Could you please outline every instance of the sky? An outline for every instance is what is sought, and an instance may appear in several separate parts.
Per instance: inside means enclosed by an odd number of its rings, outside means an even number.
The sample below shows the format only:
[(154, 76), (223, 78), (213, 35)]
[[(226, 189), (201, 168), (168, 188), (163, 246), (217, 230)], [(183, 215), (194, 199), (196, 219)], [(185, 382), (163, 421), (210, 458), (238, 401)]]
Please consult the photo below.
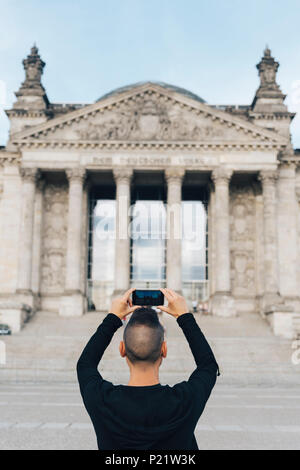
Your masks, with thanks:
[(16, 98), (14, 94), (24, 79), (23, 61), (35, 41), (41, 57), (46, 63), (42, 80), (50, 102), (91, 103), (104, 94), (118, 87), (146, 80), (162, 81), (188, 89), (201, 97), (209, 104), (251, 104), (259, 82), (256, 66), (267, 43), (276, 60), (280, 63), (277, 79), (282, 91), (287, 94), (286, 103), (291, 111), (299, 113), (291, 127), (294, 148), (300, 148), (300, 4), (299, 0), (90, 0), (0, 0), (0, 145), (5, 145), (8, 137), (9, 123), (3, 110), (11, 107)]

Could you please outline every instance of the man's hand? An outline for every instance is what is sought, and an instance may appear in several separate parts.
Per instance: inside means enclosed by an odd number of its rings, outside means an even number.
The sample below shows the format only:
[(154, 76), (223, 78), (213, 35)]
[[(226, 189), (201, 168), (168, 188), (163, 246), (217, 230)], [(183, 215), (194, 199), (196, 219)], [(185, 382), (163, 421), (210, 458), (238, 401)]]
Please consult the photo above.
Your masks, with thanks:
[(162, 288), (160, 289), (168, 301), (168, 305), (167, 307), (163, 306), (158, 306), (157, 308), (177, 318), (181, 315), (185, 313), (188, 313), (189, 311), (185, 298), (174, 291), (170, 289), (166, 289)]
[(112, 302), (111, 307), (109, 312), (114, 314), (116, 315), (122, 320), (129, 314), (133, 312), (136, 309), (140, 307), (138, 306), (134, 306), (132, 305), (132, 301), (130, 297), (131, 293), (136, 289), (132, 288), (125, 292), (125, 293), (122, 297), (114, 299)]

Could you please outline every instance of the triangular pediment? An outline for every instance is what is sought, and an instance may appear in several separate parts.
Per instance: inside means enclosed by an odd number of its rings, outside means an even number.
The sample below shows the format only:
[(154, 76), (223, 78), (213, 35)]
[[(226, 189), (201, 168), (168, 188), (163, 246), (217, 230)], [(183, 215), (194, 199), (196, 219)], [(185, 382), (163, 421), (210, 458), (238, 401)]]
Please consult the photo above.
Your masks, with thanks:
[(28, 143), (42, 142), (46, 145), (51, 142), (64, 144), (79, 143), (121, 143), (140, 142), (151, 143), (163, 142), (172, 144), (177, 142), (208, 144), (272, 144), (283, 145), (287, 144), (287, 139), (272, 131), (267, 130), (193, 98), (177, 91), (168, 89), (160, 85), (150, 82), (116, 94), (112, 94), (96, 102), (21, 132), (12, 136), (12, 141), (20, 145)]

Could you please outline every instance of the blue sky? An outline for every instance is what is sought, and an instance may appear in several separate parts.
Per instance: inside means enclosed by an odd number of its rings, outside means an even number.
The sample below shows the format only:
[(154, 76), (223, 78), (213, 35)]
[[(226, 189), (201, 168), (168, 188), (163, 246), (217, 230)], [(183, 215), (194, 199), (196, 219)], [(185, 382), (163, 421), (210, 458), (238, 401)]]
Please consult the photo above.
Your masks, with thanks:
[[(22, 60), (29, 52), (35, 40), (42, 58), (46, 63), (42, 80), (51, 102), (92, 102), (105, 93), (117, 87), (145, 80), (163, 81), (189, 89), (203, 98), (210, 104), (250, 104), (258, 85), (258, 76), (255, 66), (259, 61), (266, 44), (271, 48), (272, 53), (280, 63), (277, 82), (288, 96), (286, 100), (290, 110), (300, 112), (300, 0), (111, 0), (0, 0), (0, 103), (0, 146), (6, 143), (8, 131), (8, 121), (2, 108), (10, 108), (15, 98), (13, 92), (17, 90), (24, 78)], [(293, 145), (300, 148), (300, 117), (295, 118), (292, 127)]]

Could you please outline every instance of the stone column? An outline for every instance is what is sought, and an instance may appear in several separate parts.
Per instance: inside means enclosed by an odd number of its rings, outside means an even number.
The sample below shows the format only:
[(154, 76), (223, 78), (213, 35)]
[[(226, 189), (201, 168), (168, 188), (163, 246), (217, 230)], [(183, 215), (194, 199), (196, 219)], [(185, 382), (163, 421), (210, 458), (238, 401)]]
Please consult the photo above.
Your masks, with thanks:
[(166, 267), (167, 287), (181, 293), (182, 289), (182, 264), (181, 260), (182, 252), (182, 204), (181, 206), (182, 197), (181, 193), (182, 187), (182, 181), (185, 171), (183, 168), (171, 168), (171, 167), (165, 170), (165, 176), (167, 183), (167, 258)]
[(85, 175), (85, 169), (80, 168), (66, 170), (67, 177), (69, 182), (68, 222), (67, 243), (66, 264), (66, 271), (65, 288), (68, 293), (76, 293), (81, 292), (81, 252), (82, 230), (82, 210), (83, 188), (83, 183)]
[(277, 187), (278, 209), (278, 235), (279, 289), (280, 295), (287, 301), (295, 302), (299, 296), (300, 286), (297, 285), (297, 270), (298, 258), (297, 254), (298, 249), (297, 238), (297, 210), (296, 187), (296, 164), (290, 161), (280, 163)]
[(262, 182), (263, 196), (263, 215), (264, 225), (263, 229), (264, 233), (264, 281), (263, 310), (268, 309), (270, 304), (278, 303), (279, 299), (278, 284), (278, 250), (277, 227), (276, 193), (276, 180), (278, 175), (276, 170), (262, 170), (259, 175), (258, 179)]
[[(33, 234), (34, 212), (34, 207), (36, 187), (36, 183), (39, 176), (39, 170), (36, 168), (20, 168), (20, 173), (22, 177), (22, 196), (21, 219), (19, 243), (19, 257), (18, 268), (17, 293), (30, 296), (32, 295), (32, 269), (33, 247)], [(29, 299), (29, 304), (31, 303)]]
[(264, 262), (262, 261), (264, 258), (264, 210), (262, 189), (261, 184), (257, 181), (252, 183), (253, 190), (255, 197), (255, 279), (256, 301), (257, 305), (255, 310), (260, 310), (260, 305), (263, 297), (264, 291)]
[(212, 301), (212, 313), (219, 316), (235, 316), (236, 312), (234, 300), (231, 294), (230, 269), (230, 244), (229, 215), (229, 183), (233, 172), (229, 169), (220, 167), (212, 171), (212, 178), (215, 188), (215, 209), (214, 218), (216, 259), (215, 286), (215, 292)]
[(215, 233), (215, 229), (214, 225), (215, 223), (214, 219), (215, 207), (215, 197), (214, 186), (212, 182), (208, 182), (209, 194), (208, 217), (208, 269), (209, 291), (210, 297), (215, 291), (215, 276), (216, 264)]
[(114, 296), (118, 296), (129, 288), (130, 282), (130, 233), (128, 232), (129, 226), (129, 210), (131, 201), (130, 186), (133, 170), (126, 168), (118, 168), (113, 170), (113, 173), (116, 184), (116, 231), (115, 254), (115, 277)]
[(45, 179), (40, 179), (37, 183), (36, 194), (35, 199), (34, 218), (33, 241), (33, 250), (32, 283), (32, 290), (34, 294), (39, 294), (40, 286), (41, 265), (42, 249), (42, 238), (43, 216), (43, 203), (44, 195)]
[(65, 287), (65, 294), (62, 300), (60, 311), (60, 315), (65, 316), (78, 316), (83, 314), (84, 310), (84, 300), (81, 287), (81, 260), (82, 226), (82, 218), (83, 183), (85, 176), (85, 169), (78, 166), (77, 168), (67, 169), (66, 174), (69, 181), (68, 219), (67, 245), (66, 262)]

